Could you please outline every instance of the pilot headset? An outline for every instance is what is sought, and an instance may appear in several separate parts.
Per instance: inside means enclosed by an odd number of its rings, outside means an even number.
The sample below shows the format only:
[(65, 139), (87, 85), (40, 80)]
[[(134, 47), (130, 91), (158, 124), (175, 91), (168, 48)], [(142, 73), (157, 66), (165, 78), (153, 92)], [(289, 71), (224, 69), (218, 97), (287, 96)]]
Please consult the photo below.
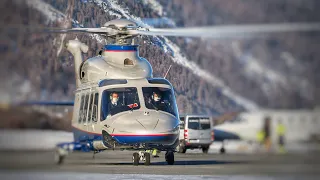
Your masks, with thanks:
[(153, 101), (154, 99), (154, 94), (157, 94), (158, 95), (158, 99), (157, 100), (158, 102), (161, 98), (160, 94), (159, 94), (155, 92), (153, 92), (151, 98), (152, 96)]

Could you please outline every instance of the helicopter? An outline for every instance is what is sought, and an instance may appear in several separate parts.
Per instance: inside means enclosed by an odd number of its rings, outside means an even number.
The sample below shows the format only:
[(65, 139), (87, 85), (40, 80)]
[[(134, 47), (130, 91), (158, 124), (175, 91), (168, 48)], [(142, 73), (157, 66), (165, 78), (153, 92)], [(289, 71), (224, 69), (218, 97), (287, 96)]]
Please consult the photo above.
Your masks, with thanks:
[(106, 38), (111, 39), (112, 43), (106, 44), (103, 50), (99, 54), (84, 61), (81, 53), (88, 53), (88, 46), (77, 39), (69, 40), (64, 47), (74, 56), (74, 62), (76, 87), (74, 101), (69, 103), (61, 102), (28, 102), (24, 104), (57, 105), (68, 105), (73, 106), (72, 127), (75, 141), (57, 144), (57, 161), (60, 165), (69, 152), (76, 151), (81, 151), (97, 153), (108, 150), (129, 150), (134, 151), (132, 158), (133, 165), (138, 166), (141, 160), (146, 166), (151, 164), (150, 154), (147, 150), (155, 149), (166, 152), (165, 157), (167, 164), (173, 165), (175, 160), (174, 155), (179, 144), (180, 124), (179, 112), (174, 93), (174, 89), (171, 83), (165, 78), (154, 78), (152, 67), (147, 59), (139, 56), (138, 45), (134, 44), (134, 38), (144, 35), (149, 36), (158, 36), (220, 38), (233, 36), (239, 37), (266, 32), (306, 31), (320, 30), (320, 25), (316, 23), (306, 24), (299, 23), (291, 24), (247, 25), (235, 25), (194, 28), (177, 28), (173, 29), (147, 28), (139, 26), (133, 21), (126, 19), (114, 19), (97, 28), (72, 28), (68, 29), (56, 28), (44, 28), (44, 32), (55, 33), (91, 33), (98, 34)]

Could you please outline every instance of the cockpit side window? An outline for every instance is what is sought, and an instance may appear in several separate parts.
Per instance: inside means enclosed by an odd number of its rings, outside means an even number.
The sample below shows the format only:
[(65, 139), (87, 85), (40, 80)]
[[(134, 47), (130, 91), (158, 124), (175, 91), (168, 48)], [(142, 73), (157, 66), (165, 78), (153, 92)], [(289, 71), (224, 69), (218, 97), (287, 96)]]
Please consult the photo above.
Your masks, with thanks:
[(101, 116), (101, 121), (102, 121), (106, 119), (108, 115), (113, 115), (117, 114), (121, 112), (140, 109), (140, 104), (138, 95), (137, 90), (137, 88), (131, 87), (127, 87), (125, 88), (120, 88), (108, 89), (103, 92), (102, 94), (101, 111), (102, 109)]
[(177, 110), (175, 104), (174, 94), (173, 94), (171, 89), (170, 88), (154, 87), (143, 87), (142, 89), (145, 102), (146, 108), (151, 109), (162, 111), (169, 113), (177, 117)]

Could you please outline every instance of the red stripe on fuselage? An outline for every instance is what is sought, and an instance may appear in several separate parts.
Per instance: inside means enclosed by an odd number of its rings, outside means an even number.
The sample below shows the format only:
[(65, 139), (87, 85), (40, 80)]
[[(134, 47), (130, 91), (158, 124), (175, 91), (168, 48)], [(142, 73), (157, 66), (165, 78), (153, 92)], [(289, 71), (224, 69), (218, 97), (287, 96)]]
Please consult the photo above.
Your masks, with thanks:
[[(175, 134), (109, 134), (112, 136), (139, 136), (137, 137), (142, 136), (170, 136)], [(74, 128), (85, 133), (96, 135), (102, 135), (102, 133), (96, 133), (84, 130), (74, 126), (71, 126)]]
[(135, 137), (142, 136), (153, 136), (151, 137), (158, 136), (170, 136), (175, 134), (111, 134), (111, 136), (137, 136)]

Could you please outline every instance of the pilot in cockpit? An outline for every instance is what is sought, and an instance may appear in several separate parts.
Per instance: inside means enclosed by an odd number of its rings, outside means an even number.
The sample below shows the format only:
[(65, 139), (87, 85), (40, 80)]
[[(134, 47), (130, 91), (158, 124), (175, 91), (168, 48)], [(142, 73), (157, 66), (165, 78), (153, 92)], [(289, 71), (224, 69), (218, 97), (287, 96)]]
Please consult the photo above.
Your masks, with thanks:
[(110, 95), (110, 99), (109, 108), (108, 106), (109, 111), (111, 111), (116, 108), (122, 107), (122, 105), (119, 101), (119, 97), (118, 93), (114, 92), (113, 91)]
[(166, 106), (164, 101), (161, 96), (160, 93), (156, 92), (153, 92), (151, 96), (151, 99), (149, 103), (152, 105), (153, 109), (160, 110), (158, 109), (162, 110), (165, 110)]

